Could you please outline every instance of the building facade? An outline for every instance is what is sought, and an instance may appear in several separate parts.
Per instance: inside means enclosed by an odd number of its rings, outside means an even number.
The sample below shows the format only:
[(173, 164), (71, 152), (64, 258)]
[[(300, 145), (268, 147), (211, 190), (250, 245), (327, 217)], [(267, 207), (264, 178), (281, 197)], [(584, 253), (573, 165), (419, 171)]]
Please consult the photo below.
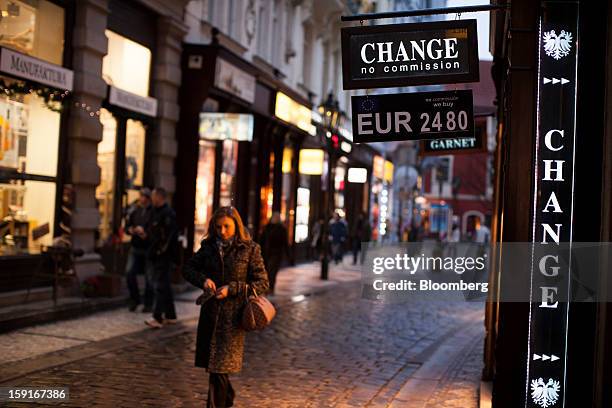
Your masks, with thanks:
[[(177, 175), (183, 181), (175, 204), (185, 212), (178, 218), (187, 235), (190, 249), (197, 249), (207, 227), (206, 223), (215, 208), (220, 205), (235, 205), (256, 240), (273, 213), (278, 212), (287, 229), (291, 248), (290, 258), (294, 261), (313, 257), (321, 233), (313, 233), (316, 225), (336, 211), (353, 223), (361, 212), (368, 212), (370, 203), (370, 187), (374, 149), (353, 144), (348, 108), (349, 93), (341, 91), (340, 15), (352, 12), (350, 8), (361, 6), (341, 1), (189, 1), (185, 13), (185, 21), (189, 29), (185, 39), (181, 101), (183, 108), (179, 128), (179, 153)], [(210, 130), (213, 119), (218, 128), (237, 128), (240, 121), (245, 124), (243, 133), (222, 134)], [(367, 173), (366, 181), (355, 182), (348, 177), (350, 167), (358, 167)]]
[[(340, 16), (371, 8), (368, 2), (259, 0), (229, 1), (200, 0), (164, 2), (156, 0), (41, 0), (36, 4), (26, 1), (0, 2), (4, 17), (0, 21), (2, 64), (18, 57), (28, 64), (38, 64), (55, 75), (55, 82), (2, 66), (2, 86), (6, 95), (0, 101), (3, 136), (0, 170), (1, 208), (0, 265), (3, 291), (20, 291), (36, 285), (48, 289), (52, 267), (47, 249), (61, 238), (85, 253), (74, 261), (79, 281), (96, 274), (124, 274), (130, 237), (124, 232), (126, 212), (142, 187), (164, 187), (170, 194), (188, 250), (197, 249), (213, 209), (226, 204), (236, 206), (256, 239), (274, 211), (279, 213), (288, 230), (292, 260), (315, 258), (322, 235), (314, 227), (337, 211), (352, 222), (378, 204), (370, 192), (376, 181), (374, 159), (379, 153), (368, 145), (353, 145), (349, 113), (350, 93), (341, 91)], [(355, 167), (360, 177), (350, 177)]]
[[(2, 101), (5, 140), (2, 163), (2, 254), (3, 292), (49, 283), (32, 276), (50, 268), (45, 259), (45, 249), (62, 236), (85, 254), (76, 261), (75, 270), (80, 280), (103, 271), (122, 270), (125, 250), (122, 219), (127, 206), (141, 186), (162, 186), (171, 192), (175, 190), (174, 161), (176, 154), (175, 127), (178, 120), (178, 90), (181, 74), (179, 65), (182, 40), (186, 30), (182, 20), (184, 2), (91, 0), (79, 1), (42, 1), (34, 3), (23, 1), (2, 2), (2, 70), (4, 95)], [(10, 68), (10, 61), (21, 61), (22, 70)]]

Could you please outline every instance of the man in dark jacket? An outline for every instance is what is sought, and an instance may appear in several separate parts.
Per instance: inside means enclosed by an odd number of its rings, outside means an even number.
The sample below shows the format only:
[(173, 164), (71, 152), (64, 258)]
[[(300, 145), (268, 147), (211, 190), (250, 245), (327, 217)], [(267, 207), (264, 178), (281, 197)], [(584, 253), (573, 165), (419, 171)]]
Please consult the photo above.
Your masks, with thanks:
[(353, 228), (353, 231), (351, 235), (351, 239), (353, 254), (353, 265), (357, 264), (358, 260), (363, 264), (364, 254), (359, 258), (358, 257), (359, 253), (361, 249), (362, 242), (369, 242), (371, 239), (371, 228), (366, 214), (360, 213), (356, 222)]
[(274, 294), (275, 283), (277, 274), (284, 255), (289, 259), (287, 230), (281, 221), (279, 212), (274, 212), (269, 222), (264, 229), (260, 240), (263, 258), (265, 263), (265, 268), (268, 273), (269, 283), (269, 293)]
[(330, 231), (332, 246), (332, 250), (333, 258), (336, 264), (342, 263), (343, 253), (343, 247), (347, 237), (348, 233), (348, 229), (345, 221), (341, 217), (339, 213), (334, 213), (334, 217), (330, 225)]
[(148, 223), (152, 214), (151, 197), (151, 191), (147, 188), (142, 188), (140, 192), (139, 200), (134, 204), (128, 213), (126, 225), (126, 232), (132, 236), (128, 258), (126, 279), (130, 297), (129, 311), (134, 311), (141, 302), (141, 298), (137, 278), (137, 274), (145, 274), (145, 280), (144, 305), (143, 312), (151, 312), (153, 301), (153, 287), (146, 272), (148, 240), (143, 238)]
[(153, 310), (153, 317), (145, 322), (148, 326), (155, 328), (161, 328), (163, 323), (170, 324), (177, 323), (170, 278), (172, 265), (177, 247), (177, 228), (175, 211), (166, 203), (167, 195), (165, 189), (157, 187), (152, 194), (153, 212), (145, 235), (150, 241), (148, 256), (151, 266), (149, 270), (155, 289), (155, 298)]

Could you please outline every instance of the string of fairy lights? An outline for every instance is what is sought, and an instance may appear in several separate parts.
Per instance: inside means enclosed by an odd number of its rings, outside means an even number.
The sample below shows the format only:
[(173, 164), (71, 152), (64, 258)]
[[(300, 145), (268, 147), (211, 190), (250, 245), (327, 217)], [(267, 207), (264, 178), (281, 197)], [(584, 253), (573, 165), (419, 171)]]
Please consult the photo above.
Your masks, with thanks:
[(52, 111), (60, 113), (70, 105), (74, 108), (81, 109), (91, 117), (99, 117), (101, 113), (101, 107), (90, 105), (83, 101), (74, 100), (74, 96), (70, 91), (64, 90), (59, 90), (34, 83), (15, 81), (7, 82), (0, 78), (0, 94), (4, 94), (9, 98), (15, 99), (16, 97), (28, 95), (35, 95), (43, 99), (45, 106)]

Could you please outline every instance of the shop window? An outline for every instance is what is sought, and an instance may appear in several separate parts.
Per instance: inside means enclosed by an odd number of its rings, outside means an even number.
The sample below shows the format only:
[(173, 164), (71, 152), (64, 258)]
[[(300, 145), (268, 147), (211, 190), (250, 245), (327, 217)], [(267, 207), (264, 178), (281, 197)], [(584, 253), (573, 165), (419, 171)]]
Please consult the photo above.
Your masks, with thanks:
[(103, 60), (103, 77), (108, 84), (129, 92), (142, 96), (149, 96), (149, 91), (150, 73), (152, 53), (148, 48), (138, 43), (107, 29), (105, 33), (108, 39), (108, 51)]
[(63, 8), (45, 0), (30, 1), (10, 0), (0, 0), (0, 45), (41, 59), (51, 63), (59, 65), (63, 64), (65, 12)]
[(139, 189), (143, 186), (144, 171), (145, 149), (146, 130), (142, 122), (136, 120), (128, 119), (126, 133), (126, 183), (125, 187), (129, 194), (133, 194), (133, 197), (128, 197), (130, 202), (137, 198)]
[(196, 195), (194, 227), (194, 252), (199, 249), (201, 241), (207, 233), (208, 223), (212, 216), (213, 208), (214, 181), (215, 171), (215, 161), (216, 143), (202, 140), (199, 141), (199, 150), (198, 169), (196, 181)]
[(434, 169), (435, 169), (435, 180), (439, 182), (445, 183), (450, 182), (450, 158), (446, 157), (447, 158), (440, 158)]
[(334, 197), (335, 211), (341, 214), (344, 214), (345, 201), (344, 200), (345, 178), (347, 169), (345, 165), (340, 165), (335, 168), (334, 175)]
[[(140, 189), (144, 186), (143, 182), (144, 178), (145, 147), (146, 137), (146, 129), (143, 123), (132, 119), (128, 119), (126, 125), (125, 154), (125, 182), (124, 186), (125, 192), (123, 206), (123, 222), (126, 223), (127, 210), (131, 205), (136, 205), (140, 195)], [(127, 234), (122, 234), (123, 241), (127, 242), (131, 241), (131, 236)]]
[(104, 241), (113, 233), (113, 217), (114, 201), (115, 179), (115, 153), (117, 130), (117, 121), (113, 115), (105, 109), (101, 109), (100, 119), (103, 129), (103, 135), (102, 140), (98, 143), (97, 162), (101, 172), (100, 177), (100, 183), (96, 189), (96, 195), (97, 205), (100, 213), (99, 240)]
[[(127, 208), (138, 200), (139, 190), (143, 187), (146, 137), (146, 128), (142, 122), (130, 119), (125, 120), (125, 135), (118, 133), (119, 121), (111, 112), (105, 109), (101, 109), (100, 119), (103, 129), (103, 136), (98, 145), (97, 163), (101, 170), (100, 183), (96, 189), (96, 198), (100, 216), (99, 236), (101, 244), (106, 241), (113, 232), (119, 232), (124, 214), (114, 214), (115, 210), (125, 212)], [(125, 161), (117, 156), (117, 147), (119, 143), (125, 143)], [(123, 191), (118, 193), (117, 177), (123, 177)], [(131, 237), (126, 234), (121, 236), (126, 243)], [(125, 165), (125, 169), (117, 167)]]
[(267, 182), (261, 189), (260, 196), (261, 203), (260, 226), (260, 233), (269, 221), (272, 215), (273, 211), (273, 203), (274, 193), (273, 191), (274, 179), (275, 157), (274, 152), (270, 152), (269, 161), (269, 165)]
[(293, 181), (292, 163), (294, 155), (294, 150), (290, 147), (285, 147), (283, 150), (282, 167), (282, 182), (281, 205), (281, 219), (287, 229), (289, 242), (293, 242), (293, 235), (295, 219), (294, 204), (294, 191), (295, 189)]
[[(0, 96), (0, 254), (39, 253), (41, 245), (50, 245), (52, 241), (55, 210), (56, 178), (58, 161), (60, 114), (46, 108), (42, 99), (34, 94)], [(0, 77), (4, 81), (10, 80)]]
[(220, 180), (220, 193), (219, 202), (220, 206), (230, 206), (234, 205), (234, 197), (236, 185), (236, 175), (238, 152), (238, 142), (231, 140), (223, 140), (222, 161), (222, 168)]
[(310, 201), (310, 191), (308, 188), (300, 187), (297, 190), (297, 195), (295, 236), (295, 242), (298, 243), (308, 241), (309, 231)]

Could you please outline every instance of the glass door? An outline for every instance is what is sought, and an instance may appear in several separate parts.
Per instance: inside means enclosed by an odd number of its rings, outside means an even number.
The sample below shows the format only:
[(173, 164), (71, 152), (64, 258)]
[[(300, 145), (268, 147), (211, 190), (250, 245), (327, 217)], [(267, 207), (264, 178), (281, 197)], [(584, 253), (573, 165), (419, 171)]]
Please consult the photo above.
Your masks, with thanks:
[(110, 238), (113, 232), (113, 222), (115, 175), (116, 162), (115, 151), (117, 135), (117, 120), (107, 109), (100, 109), (100, 119), (103, 129), (103, 135), (102, 139), (98, 144), (97, 162), (100, 169), (100, 183), (96, 189), (96, 202), (100, 215), (100, 222), (97, 239), (97, 245), (100, 246)]
[[(128, 119), (126, 124), (125, 143), (125, 159), (124, 190), (122, 198), (122, 225), (124, 230), (126, 216), (128, 209), (138, 201), (140, 189), (144, 186), (143, 182), (144, 178), (145, 147), (146, 131), (145, 125), (140, 121), (132, 119)], [(126, 242), (132, 238), (129, 235), (122, 233), (123, 241)]]
[(100, 120), (103, 127), (103, 139), (98, 145), (98, 156), (97, 161), (101, 171), (100, 183), (96, 189), (97, 204), (100, 214), (100, 221), (98, 241), (98, 246), (115, 241), (129, 241), (130, 237), (123, 234), (124, 220), (128, 208), (138, 200), (139, 192), (143, 186), (144, 180), (145, 147), (146, 141), (146, 127), (141, 121), (119, 117), (106, 109), (101, 109)]

